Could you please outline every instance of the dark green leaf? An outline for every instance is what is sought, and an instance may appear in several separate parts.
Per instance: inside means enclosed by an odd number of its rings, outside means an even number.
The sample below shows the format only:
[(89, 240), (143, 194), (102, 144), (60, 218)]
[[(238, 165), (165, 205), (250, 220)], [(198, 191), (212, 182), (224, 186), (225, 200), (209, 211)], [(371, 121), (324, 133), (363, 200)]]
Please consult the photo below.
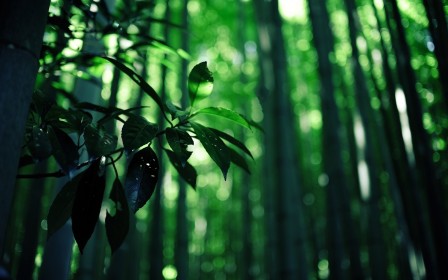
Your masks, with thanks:
[(86, 126), (92, 122), (92, 116), (90, 113), (79, 110), (71, 110), (73, 109), (66, 110), (61, 107), (57, 106), (53, 106), (50, 110), (46, 116), (45, 121), (54, 127), (65, 130), (71, 132), (76, 132), (79, 134), (81, 134)]
[(218, 116), (235, 122), (245, 127), (250, 129), (251, 127), (248, 121), (241, 115), (231, 110), (219, 107), (207, 107), (209, 108), (204, 108), (192, 114), (191, 117), (202, 114), (208, 114)]
[(178, 128), (166, 128), (166, 136), (168, 143), (172, 149), (182, 166), (184, 166), (186, 162), (190, 156), (192, 152), (188, 150), (188, 146), (194, 144), (193, 140), (189, 134), (185, 131)]
[(228, 148), (228, 152), (230, 157), (231, 162), (235, 164), (240, 167), (248, 173), (250, 174), (251, 173), (248, 165), (244, 157), (239, 154), (234, 150), (230, 148)]
[(188, 80), (188, 86), (189, 96), (191, 105), (192, 107), (196, 100), (204, 99), (210, 95), (213, 89), (213, 84), (214, 80), (212, 74), (207, 67), (207, 62), (202, 62), (193, 67), (193, 68), (189, 75)]
[(128, 115), (130, 115), (129, 112), (145, 108), (149, 108), (149, 106), (136, 106), (138, 107), (129, 108), (125, 110), (117, 108), (112, 108), (116, 111), (114, 111), (106, 115), (98, 121), (98, 124), (101, 124), (106, 122), (113, 118), (117, 118), (118, 116), (123, 114)]
[(113, 112), (117, 109), (101, 106), (87, 102), (81, 102), (77, 104), (76, 103), (76, 108), (88, 110), (94, 111), (106, 114), (108, 114)]
[(101, 208), (105, 187), (105, 178), (104, 174), (101, 174), (101, 159), (99, 159), (94, 161), (84, 173), (79, 182), (78, 187), (74, 201), (71, 215), (72, 221), (72, 228), (75, 239), (82, 254), (82, 252), (87, 242), (90, 238), (93, 232), (97, 222)]
[(243, 143), (236, 139), (232, 136), (228, 134), (213, 128), (210, 128), (216, 135), (234, 145), (240, 149), (252, 158), (254, 158), (249, 150)]
[(112, 189), (110, 194), (110, 198), (114, 203), (115, 211), (106, 214), (105, 224), (107, 237), (113, 253), (118, 249), (123, 242), (128, 232), (129, 228), (129, 210), (125, 193), (122, 185), (118, 178), (116, 178), (113, 184)]
[(48, 127), (48, 134), (52, 147), (53, 155), (60, 166), (63, 170), (67, 173), (75, 167), (77, 166), (79, 157), (78, 149), (71, 137), (61, 130), (55, 127)]
[(84, 131), (84, 138), (87, 149), (90, 157), (98, 157), (111, 154), (115, 150), (117, 143), (117, 138), (115, 135), (111, 135), (105, 132), (102, 128), (98, 128), (95, 124), (89, 124)]
[(187, 162), (182, 165), (175, 153), (172, 151), (165, 149), (165, 151), (167, 154), (170, 161), (176, 169), (181, 177), (189, 184), (194, 188), (192, 189), (196, 189), (197, 172), (193, 166)]
[(220, 168), (222, 172), (225, 179), (226, 179), (227, 174), (230, 164), (230, 160), (229, 156), (227, 152), (227, 147), (219, 137), (210, 129), (198, 123), (191, 122), (191, 125), (195, 132), (197, 137), (200, 141), (210, 156)]
[(144, 118), (140, 116), (135, 115), (131, 115), (131, 117), (127, 120), (123, 126), (122, 131), (122, 136), (123, 144), (125, 149), (131, 151), (140, 148), (140, 147), (149, 143), (155, 137), (159, 127), (155, 124), (149, 122)]
[(170, 114), (173, 120), (177, 118), (181, 121), (185, 120), (189, 113), (190, 112), (185, 111), (168, 101), (167, 103), (166, 101), (166, 108), (167, 110)]
[(80, 180), (84, 173), (80, 173), (75, 177), (64, 185), (64, 186), (59, 192), (53, 201), (48, 213), (47, 222), (48, 231), (47, 238), (51, 237), (51, 236), (67, 222), (71, 215), (72, 211), (73, 204), (76, 194)]
[(32, 109), (43, 119), (52, 106), (54, 105), (55, 101), (51, 97), (49, 94), (46, 94), (40, 91), (37, 91), (33, 93), (32, 100)]
[(49, 157), (52, 153), (52, 149), (50, 141), (47, 133), (41, 128), (37, 126), (33, 126), (30, 141), (28, 145), (28, 148), (31, 154), (34, 159), (40, 161)]
[(128, 201), (128, 205), (134, 214), (139, 208), (143, 207), (152, 195), (155, 189), (159, 174), (159, 166), (158, 159), (154, 151), (149, 146), (135, 153), (128, 167), (125, 183), (125, 190)]
[(139, 85), (141, 89), (145, 92), (156, 102), (160, 109), (164, 112), (164, 108), (163, 103), (161, 99), (153, 88), (139, 75), (122, 63), (115, 59), (110, 57), (105, 57), (105, 56), (101, 58), (103, 58), (109, 61), (113, 64), (124, 73), (130, 77), (133, 81)]

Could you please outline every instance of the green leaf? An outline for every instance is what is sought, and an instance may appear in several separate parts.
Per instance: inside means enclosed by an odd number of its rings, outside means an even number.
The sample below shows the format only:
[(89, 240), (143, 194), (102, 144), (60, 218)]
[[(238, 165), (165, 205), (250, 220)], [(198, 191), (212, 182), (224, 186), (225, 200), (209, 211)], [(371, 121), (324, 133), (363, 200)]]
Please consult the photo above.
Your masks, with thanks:
[(115, 149), (117, 145), (117, 138), (115, 135), (111, 135), (105, 132), (104, 129), (100, 128), (93, 124), (86, 125), (84, 132), (84, 138), (86, 147), (90, 157), (98, 157), (111, 154)]
[(184, 166), (186, 162), (192, 153), (191, 151), (188, 151), (188, 146), (194, 144), (193, 140), (189, 134), (185, 131), (178, 128), (166, 128), (166, 138), (169, 144), (182, 166)]
[(123, 187), (118, 177), (114, 181), (110, 195), (110, 199), (115, 203), (115, 212), (113, 216), (108, 212), (106, 215), (105, 224), (107, 237), (113, 253), (120, 247), (124, 240), (129, 230), (129, 209)]
[(122, 137), (124, 148), (129, 151), (137, 149), (144, 145), (148, 144), (156, 135), (159, 127), (155, 124), (149, 122), (143, 117), (136, 115), (132, 115), (124, 124), (122, 130)]
[(231, 162), (235, 164), (240, 167), (248, 173), (250, 174), (251, 173), (248, 165), (244, 157), (239, 154), (234, 150), (230, 148), (228, 148), (228, 152), (230, 157)]
[(170, 161), (183, 179), (195, 189), (196, 189), (197, 173), (195, 169), (192, 165), (187, 162), (183, 164), (180, 162), (178, 158), (174, 152), (167, 149), (164, 150), (167, 154)]
[(212, 74), (207, 67), (207, 62), (202, 62), (193, 67), (193, 68), (189, 75), (188, 80), (188, 87), (189, 95), (191, 106), (196, 102), (207, 97), (212, 93), (214, 80)]
[(37, 126), (33, 126), (31, 134), (31, 138), (29, 144), (27, 145), (30, 152), (32, 156), (35, 160), (40, 161), (45, 159), (52, 155), (52, 149), (50, 141), (47, 133), (41, 128)]
[(135, 153), (128, 166), (125, 184), (125, 190), (128, 201), (128, 204), (132, 212), (135, 212), (146, 204), (154, 192), (158, 180), (159, 172), (159, 166), (158, 159), (154, 151), (149, 146)]
[(198, 123), (192, 122), (191, 121), (191, 125), (195, 132), (197, 137), (200, 141), (209, 155), (212, 159), (218, 165), (222, 172), (225, 180), (227, 175), (230, 164), (230, 158), (227, 152), (227, 147), (219, 137), (210, 129)]
[(167, 101), (166, 104), (166, 109), (170, 114), (173, 120), (177, 118), (181, 121), (184, 121), (187, 117), (189, 114), (189, 112), (185, 111), (171, 103), (172, 102)]
[(78, 149), (74, 143), (70, 136), (61, 130), (55, 127), (48, 127), (48, 134), (52, 147), (53, 155), (60, 166), (63, 170), (67, 173), (77, 166), (79, 158)]
[(113, 64), (124, 73), (131, 78), (134, 82), (138, 84), (142, 90), (148, 94), (156, 103), (162, 111), (164, 114), (164, 107), (163, 103), (161, 99), (156, 92), (144, 79), (144, 78), (139, 75), (122, 63), (115, 59), (110, 57), (103, 56), (102, 58), (107, 60)]
[(226, 133), (213, 128), (210, 128), (216, 135), (234, 145), (240, 149), (248, 155), (253, 159), (253, 157), (250, 151), (243, 143), (236, 139), (232, 136)]
[(90, 165), (88, 169), (84, 171), (83, 175), (80, 180), (78, 186), (75, 199), (74, 199), (71, 217), (72, 219), (72, 230), (80, 251), (82, 253), (84, 248), (91, 236), (95, 228), (99, 215), (105, 189), (105, 177), (102, 173), (101, 159), (97, 159)]
[(71, 180), (65, 184), (63, 188), (59, 192), (53, 201), (50, 207), (49, 212), (47, 218), (47, 226), (48, 228), (47, 239), (49, 238), (67, 222), (71, 215), (74, 201), (79, 183), (80, 180), (84, 173), (80, 173)]
[(199, 109), (201, 110), (197, 111), (191, 115), (191, 118), (197, 115), (204, 114), (208, 114), (218, 116), (235, 122), (245, 127), (250, 129), (251, 127), (248, 121), (241, 115), (231, 110), (219, 107), (206, 107), (208, 108)]

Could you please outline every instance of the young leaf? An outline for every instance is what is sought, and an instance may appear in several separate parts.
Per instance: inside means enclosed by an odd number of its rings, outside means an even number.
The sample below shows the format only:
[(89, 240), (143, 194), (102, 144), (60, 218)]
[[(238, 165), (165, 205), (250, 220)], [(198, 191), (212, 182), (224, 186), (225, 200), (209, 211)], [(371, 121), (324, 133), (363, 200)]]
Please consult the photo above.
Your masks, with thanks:
[(192, 145), (194, 144), (193, 140), (189, 134), (185, 131), (178, 128), (166, 128), (166, 138), (169, 144), (182, 166), (184, 166), (186, 162), (190, 156), (192, 152), (188, 151), (188, 145)]
[(250, 151), (249, 150), (243, 143), (236, 139), (232, 136), (226, 133), (213, 128), (210, 128), (216, 135), (234, 145), (240, 149), (248, 155), (253, 159), (253, 157)]
[(102, 129), (93, 124), (86, 125), (84, 132), (84, 138), (88, 153), (89, 153), (90, 157), (98, 157), (110, 154), (115, 150), (117, 143), (117, 138), (115, 135), (111, 135), (107, 133)]
[(198, 123), (192, 122), (191, 121), (191, 125), (195, 132), (197, 137), (200, 141), (210, 156), (213, 160), (218, 165), (222, 172), (225, 180), (227, 175), (230, 164), (230, 160), (229, 156), (227, 152), (227, 147), (219, 137), (210, 129)]
[(187, 162), (183, 163), (182, 165), (175, 153), (172, 151), (165, 149), (165, 151), (167, 154), (170, 161), (183, 179), (195, 189), (196, 189), (197, 172), (193, 166)]
[(139, 85), (141, 89), (145, 92), (153, 99), (163, 112), (164, 112), (164, 108), (163, 103), (161, 99), (153, 88), (139, 75), (122, 63), (115, 59), (110, 57), (103, 56), (102, 58), (107, 60), (113, 64), (124, 73), (130, 77), (133, 81)]
[(214, 80), (212, 74), (207, 67), (207, 62), (204, 61), (194, 66), (188, 77), (188, 86), (189, 96), (191, 105), (192, 107), (196, 100), (200, 100), (205, 98), (209, 96), (213, 89), (213, 84)]
[(235, 122), (245, 127), (250, 129), (251, 127), (248, 121), (241, 115), (231, 110), (219, 107), (208, 107), (199, 110), (191, 115), (191, 118), (197, 115), (204, 114), (208, 114), (218, 116)]
[(115, 204), (115, 213), (116, 214), (112, 215), (108, 212), (106, 215), (105, 224), (107, 237), (113, 253), (118, 249), (123, 242), (128, 232), (129, 228), (129, 210), (125, 193), (122, 185), (118, 178), (116, 178), (113, 184), (112, 189), (110, 194), (110, 198)]
[(65, 184), (63, 188), (59, 192), (53, 201), (50, 207), (49, 212), (47, 218), (47, 229), (48, 227), (47, 239), (49, 238), (59, 229), (67, 222), (71, 215), (72, 211), (73, 204), (77, 190), (78, 186), (80, 180), (84, 173), (80, 173), (71, 180)]
[(155, 124), (149, 122), (143, 117), (136, 115), (131, 115), (131, 117), (127, 120), (123, 126), (122, 131), (122, 136), (123, 144), (125, 149), (131, 151), (137, 149), (146, 144), (147, 144), (155, 137), (159, 127)]
[(72, 230), (80, 251), (82, 252), (87, 242), (90, 238), (93, 232), (97, 222), (101, 208), (105, 187), (105, 178), (104, 174), (100, 174), (102, 168), (101, 163), (101, 159), (96, 159), (84, 173), (79, 182), (78, 187), (74, 201), (71, 215), (72, 221)]
[(71, 138), (66, 133), (59, 129), (55, 127), (48, 127), (48, 134), (52, 147), (53, 155), (60, 166), (67, 173), (77, 165), (79, 158), (78, 149)]
[(51, 155), (52, 151), (52, 149), (50, 141), (48, 135), (43, 129), (38, 126), (33, 126), (31, 134), (31, 140), (28, 145), (28, 148), (33, 158), (39, 161), (47, 158)]
[(135, 153), (128, 167), (125, 183), (125, 191), (130, 209), (135, 213), (140, 208), (145, 205), (152, 195), (155, 189), (158, 178), (159, 168), (158, 158), (153, 150), (149, 146)]

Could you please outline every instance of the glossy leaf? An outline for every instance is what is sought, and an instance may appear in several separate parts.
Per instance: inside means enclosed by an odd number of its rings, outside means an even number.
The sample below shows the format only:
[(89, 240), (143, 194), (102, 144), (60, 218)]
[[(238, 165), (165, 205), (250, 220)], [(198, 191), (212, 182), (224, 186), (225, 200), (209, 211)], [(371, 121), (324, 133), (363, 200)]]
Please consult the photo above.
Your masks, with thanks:
[(84, 173), (80, 173), (75, 177), (71, 180), (67, 182), (64, 186), (59, 192), (53, 201), (50, 207), (49, 212), (47, 218), (47, 227), (48, 229), (47, 238), (51, 237), (52, 235), (66, 223), (71, 216), (74, 201), (80, 180)]
[(149, 143), (155, 137), (159, 127), (155, 124), (151, 123), (144, 118), (136, 115), (132, 115), (124, 124), (122, 130), (122, 136), (123, 144), (125, 149), (131, 151), (140, 148), (140, 147)]
[(117, 145), (117, 138), (115, 135), (111, 135), (105, 132), (102, 128), (98, 128), (95, 124), (89, 124), (84, 131), (84, 138), (86, 147), (90, 157), (98, 157), (111, 154), (115, 149)]
[(79, 157), (78, 150), (77, 146), (75, 144), (68, 134), (59, 129), (55, 127), (48, 127), (48, 133), (49, 137), (52, 147), (53, 155), (60, 166), (67, 174), (71, 170), (77, 165)]
[(109, 211), (106, 215), (105, 224), (108, 241), (111, 247), (112, 253), (116, 251), (124, 241), (129, 230), (129, 210), (125, 193), (122, 185), (119, 179), (117, 177), (113, 184), (112, 189), (110, 194), (110, 198), (114, 203), (114, 209), (113, 213), (109, 213)]
[(227, 175), (230, 164), (230, 158), (227, 152), (227, 147), (219, 137), (210, 129), (198, 123), (192, 122), (191, 121), (191, 125), (195, 132), (197, 137), (200, 141), (209, 155), (212, 159), (218, 165), (222, 172), (225, 180)]
[(166, 138), (169, 144), (182, 166), (184, 166), (189, 157), (191, 156), (192, 152), (188, 150), (188, 146), (194, 144), (193, 140), (189, 134), (185, 131), (178, 128), (166, 128)]
[(75, 239), (82, 254), (84, 248), (91, 236), (95, 228), (99, 215), (105, 189), (105, 177), (102, 171), (101, 159), (99, 159), (94, 161), (84, 173), (79, 182), (78, 187), (74, 201), (71, 215), (72, 221), (72, 228)]
[(144, 78), (139, 75), (122, 63), (117, 60), (113, 58), (104, 56), (103, 58), (107, 60), (113, 64), (124, 73), (128, 76), (136, 83), (140, 86), (140, 88), (152, 98), (163, 112), (164, 112), (164, 107), (163, 103), (161, 99), (156, 92), (144, 79)]
[(52, 153), (52, 149), (50, 141), (47, 133), (41, 128), (37, 126), (33, 126), (32, 130), (31, 135), (30, 141), (28, 145), (28, 148), (31, 154), (34, 159), (39, 161), (48, 158)]
[(165, 151), (167, 154), (170, 161), (183, 179), (195, 189), (196, 189), (197, 173), (195, 169), (192, 165), (187, 162), (183, 163), (182, 165), (175, 153), (172, 151), (165, 149)]
[(214, 80), (212, 74), (207, 67), (207, 62), (202, 62), (193, 67), (193, 68), (189, 75), (188, 80), (188, 89), (191, 106), (194, 106), (195, 101), (203, 99), (207, 97), (212, 93)]
[(137, 152), (136, 152), (131, 160), (127, 170), (127, 174), (125, 182), (125, 190), (128, 201), (128, 204), (132, 212), (135, 212), (146, 204), (152, 195), (155, 189), (159, 174), (159, 164), (158, 159), (154, 151), (149, 146)]
[(212, 128), (210, 128), (216, 135), (232, 144), (240, 149), (252, 158), (254, 158), (253, 157), (250, 151), (243, 143), (236, 139), (232, 136), (226, 133), (216, 129)]
[(209, 107), (198, 110), (190, 116), (192, 117), (202, 114), (207, 114), (221, 117), (235, 122), (238, 124), (250, 129), (251, 127), (248, 121), (241, 115), (231, 110), (219, 107)]

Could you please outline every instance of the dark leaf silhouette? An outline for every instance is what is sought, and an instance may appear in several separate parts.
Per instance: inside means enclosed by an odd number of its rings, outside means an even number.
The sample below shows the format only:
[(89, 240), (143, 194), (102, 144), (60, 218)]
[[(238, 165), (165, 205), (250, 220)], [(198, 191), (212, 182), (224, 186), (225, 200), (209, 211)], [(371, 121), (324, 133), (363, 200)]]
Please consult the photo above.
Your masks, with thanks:
[(59, 192), (53, 201), (48, 214), (47, 219), (47, 227), (48, 229), (47, 238), (51, 237), (51, 236), (67, 222), (71, 215), (72, 211), (73, 204), (80, 180), (84, 173), (80, 173), (71, 180), (65, 184), (63, 188)]
[(52, 147), (53, 155), (60, 166), (67, 174), (71, 170), (76, 167), (79, 158), (78, 149), (73, 141), (68, 134), (59, 129), (55, 127), (48, 127), (48, 133), (49, 137)]
[(71, 217), (72, 219), (72, 228), (75, 239), (81, 252), (82, 253), (85, 246), (92, 234), (96, 225), (101, 208), (105, 187), (105, 177), (102, 173), (101, 159), (96, 159), (83, 174), (80, 180), (73, 205)]
[(118, 178), (116, 178), (113, 184), (112, 189), (110, 194), (110, 198), (114, 203), (114, 209), (106, 214), (105, 224), (108, 241), (111, 247), (112, 253), (116, 251), (120, 246), (123, 242), (129, 230), (129, 210), (125, 193), (122, 185)]
[(28, 143), (28, 148), (31, 154), (34, 159), (39, 161), (47, 158), (51, 155), (52, 151), (52, 149), (50, 141), (47, 133), (41, 128), (37, 126), (33, 126), (31, 134), (31, 138), (29, 144)]
[(194, 188), (192, 189), (196, 189), (197, 172), (193, 166), (187, 162), (186, 161), (183, 165), (179, 160), (179, 159), (176, 154), (172, 151), (165, 149), (165, 151), (167, 154), (170, 161), (176, 169), (181, 177), (189, 184)]

